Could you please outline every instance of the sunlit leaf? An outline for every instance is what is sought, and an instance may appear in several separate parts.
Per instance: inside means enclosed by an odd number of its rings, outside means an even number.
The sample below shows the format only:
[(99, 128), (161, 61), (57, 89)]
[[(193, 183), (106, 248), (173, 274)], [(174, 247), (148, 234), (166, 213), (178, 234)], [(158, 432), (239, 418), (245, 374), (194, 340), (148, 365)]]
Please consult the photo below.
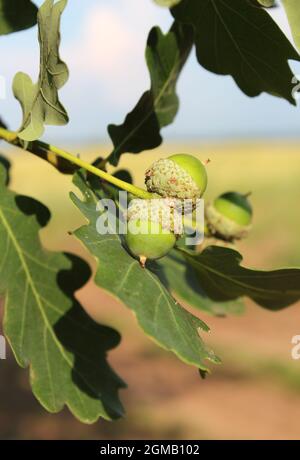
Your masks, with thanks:
[(38, 15), (39, 36), (40, 50), (40, 70), (38, 82), (35, 85), (27, 74), (20, 72), (14, 77), (13, 88), (14, 94), (21, 104), (23, 112), (23, 122), (18, 134), (20, 139), (27, 141), (32, 141), (38, 139), (44, 133), (44, 125), (65, 125), (68, 121), (68, 116), (65, 109), (60, 102), (58, 96), (58, 91), (66, 82), (68, 78), (68, 69), (65, 63), (61, 60), (59, 55), (60, 33), (59, 31), (61, 15), (67, 5), (67, 0), (60, 0), (54, 4), (54, 0), (46, 0), (39, 10)]

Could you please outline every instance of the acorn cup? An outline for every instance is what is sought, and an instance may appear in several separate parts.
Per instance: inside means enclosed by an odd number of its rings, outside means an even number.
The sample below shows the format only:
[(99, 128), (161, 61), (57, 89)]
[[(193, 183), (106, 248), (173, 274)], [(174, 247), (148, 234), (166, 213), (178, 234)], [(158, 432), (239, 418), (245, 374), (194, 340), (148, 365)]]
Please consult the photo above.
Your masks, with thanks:
[(244, 195), (237, 192), (226, 192), (215, 199), (213, 203), (210, 203), (206, 206), (205, 211), (206, 223), (210, 233), (216, 237), (230, 242), (244, 238), (247, 236), (252, 227), (252, 217), (253, 213), (251, 205), (248, 199), (249, 194)]
[(185, 154), (177, 154), (165, 159), (156, 160), (145, 174), (145, 182), (148, 192), (159, 198), (150, 200), (133, 200), (128, 208), (127, 217), (128, 226), (125, 240), (130, 252), (140, 260), (140, 264), (144, 267), (147, 259), (158, 259), (166, 255), (174, 246), (178, 237), (182, 235), (184, 223), (183, 214), (191, 212), (196, 208), (197, 200), (201, 198), (207, 186), (207, 176), (206, 169), (202, 162), (193, 156)]
[(182, 217), (174, 208), (169, 205), (169, 201), (164, 199), (143, 200), (139, 199), (135, 199), (130, 204), (126, 215), (127, 221), (127, 232), (125, 236), (125, 240), (128, 248), (133, 255), (138, 258), (144, 268), (147, 259), (153, 260), (161, 258), (170, 252), (173, 248), (179, 235), (182, 233)]

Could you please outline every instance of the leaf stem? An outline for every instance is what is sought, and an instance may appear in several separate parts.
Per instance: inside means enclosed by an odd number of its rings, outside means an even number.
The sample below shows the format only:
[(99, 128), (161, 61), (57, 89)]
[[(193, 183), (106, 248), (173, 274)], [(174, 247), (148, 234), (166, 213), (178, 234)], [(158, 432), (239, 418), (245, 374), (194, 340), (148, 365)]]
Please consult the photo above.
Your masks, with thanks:
[[(41, 149), (47, 150), (77, 166), (86, 170), (104, 180), (127, 192), (132, 194), (139, 198), (144, 199), (149, 199), (153, 197), (152, 194), (140, 188), (119, 179), (104, 171), (65, 151), (53, 145), (40, 141), (36, 141), (32, 144), (29, 144), (28, 149), (31, 153), (35, 153), (34, 145)], [(21, 147), (18, 142), (18, 133), (10, 131), (0, 127), (0, 138), (11, 144)]]
[(6, 129), (2, 127), (0, 127), (0, 138), (1, 138), (7, 142), (12, 144), (16, 142), (18, 137), (16, 132), (9, 131)]

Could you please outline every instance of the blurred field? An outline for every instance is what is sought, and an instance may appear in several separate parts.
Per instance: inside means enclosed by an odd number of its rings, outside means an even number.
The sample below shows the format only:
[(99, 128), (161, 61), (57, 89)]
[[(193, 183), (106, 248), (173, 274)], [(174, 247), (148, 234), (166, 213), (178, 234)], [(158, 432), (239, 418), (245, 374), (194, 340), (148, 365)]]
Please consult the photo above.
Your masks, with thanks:
[[(91, 426), (84, 426), (73, 419), (66, 410), (57, 416), (45, 413), (32, 396), (28, 386), (27, 371), (19, 370), (12, 359), (0, 362), (0, 438), (87, 438), (108, 439), (112, 438), (207, 439), (231, 439), (235, 438), (260, 439), (300, 439), (300, 361), (291, 360), (291, 337), (300, 333), (300, 321), (299, 304), (277, 313), (270, 313), (247, 301), (247, 312), (243, 317), (213, 318), (201, 313), (196, 313), (211, 326), (211, 334), (205, 338), (223, 359), (223, 365), (214, 369), (213, 374), (204, 381), (200, 380), (196, 371), (160, 349), (141, 333), (129, 310), (90, 283), (77, 294), (90, 314), (99, 321), (116, 327), (123, 335), (122, 345), (110, 354), (110, 361), (129, 386), (122, 394), (127, 413), (127, 419), (113, 423), (99, 422)], [(255, 211), (254, 229), (250, 237), (239, 246), (248, 266), (266, 269), (285, 266), (300, 266), (300, 244), (299, 240), (300, 218), (300, 143), (282, 142), (226, 143), (220, 144), (175, 144), (140, 155), (125, 155), (121, 164), (134, 172), (135, 182), (142, 187), (144, 170), (155, 158), (185, 151), (198, 155), (203, 160), (210, 159), (208, 199), (223, 191), (234, 189), (244, 192), (252, 191), (252, 200)], [(83, 249), (67, 232), (78, 227), (84, 221), (68, 198), (69, 190), (75, 190), (68, 177), (60, 175), (50, 165), (30, 155), (12, 151), (9, 156), (13, 163), (11, 185), (13, 189), (37, 198), (46, 204), (54, 214), (49, 226), (40, 233), (44, 242), (49, 249), (69, 249), (89, 259)], [(95, 146), (82, 149), (82, 156), (89, 161), (105, 153), (106, 148)]]

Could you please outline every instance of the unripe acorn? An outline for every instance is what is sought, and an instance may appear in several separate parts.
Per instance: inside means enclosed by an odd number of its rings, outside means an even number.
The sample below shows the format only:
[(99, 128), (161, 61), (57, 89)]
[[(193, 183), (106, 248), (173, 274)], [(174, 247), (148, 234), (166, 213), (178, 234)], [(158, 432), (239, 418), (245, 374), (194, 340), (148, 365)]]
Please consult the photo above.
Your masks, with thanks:
[(195, 200), (201, 197), (205, 191), (207, 186), (207, 176), (206, 169), (202, 162), (193, 156), (186, 154), (177, 154), (171, 156), (166, 159), (160, 159), (154, 162), (150, 168), (145, 172), (145, 183), (149, 192), (156, 193), (163, 197), (170, 197), (183, 200), (186, 199), (190, 199)]
[(205, 212), (208, 227), (212, 234), (215, 234), (225, 240), (230, 241), (246, 237), (250, 229), (251, 229), (252, 215), (253, 214), (251, 205), (248, 199), (248, 195), (244, 195), (237, 192), (226, 192), (215, 199), (213, 203), (208, 205)]
[(170, 207), (168, 201), (163, 199), (145, 200), (138, 200), (136, 199), (131, 202), (127, 212), (127, 219), (128, 223), (127, 232), (125, 236), (126, 243), (131, 253), (139, 259), (142, 266), (145, 266), (146, 260), (149, 259), (153, 260), (158, 259), (166, 255), (174, 247), (177, 237), (182, 232), (182, 219), (174, 208)]

